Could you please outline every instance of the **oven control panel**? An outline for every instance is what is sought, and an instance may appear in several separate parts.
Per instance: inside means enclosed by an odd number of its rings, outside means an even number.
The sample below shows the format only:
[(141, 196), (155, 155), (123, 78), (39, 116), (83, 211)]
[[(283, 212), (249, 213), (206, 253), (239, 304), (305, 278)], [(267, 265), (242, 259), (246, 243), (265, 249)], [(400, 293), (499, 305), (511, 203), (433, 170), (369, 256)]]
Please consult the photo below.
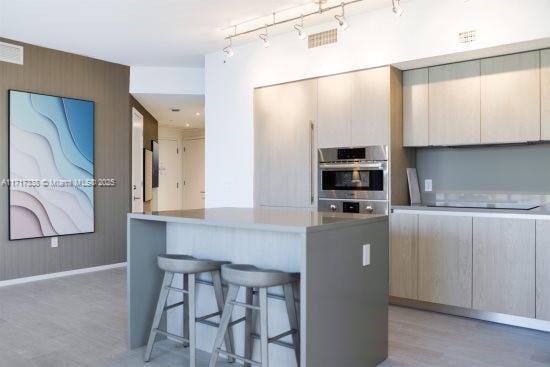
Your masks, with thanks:
[(351, 200), (332, 200), (318, 199), (318, 211), (333, 212), (353, 213), (374, 214), (388, 214), (388, 201), (380, 201), (358, 200), (357, 201)]

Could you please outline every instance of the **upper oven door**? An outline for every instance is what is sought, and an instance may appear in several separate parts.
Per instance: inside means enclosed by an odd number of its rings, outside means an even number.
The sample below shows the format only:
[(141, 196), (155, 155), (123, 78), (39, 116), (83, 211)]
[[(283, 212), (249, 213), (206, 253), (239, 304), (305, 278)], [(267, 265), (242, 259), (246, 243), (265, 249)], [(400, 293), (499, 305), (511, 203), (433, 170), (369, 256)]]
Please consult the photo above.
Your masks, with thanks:
[(319, 198), (346, 199), (383, 200), (388, 200), (387, 179), (387, 162), (367, 162), (363, 163), (321, 163), (319, 173)]

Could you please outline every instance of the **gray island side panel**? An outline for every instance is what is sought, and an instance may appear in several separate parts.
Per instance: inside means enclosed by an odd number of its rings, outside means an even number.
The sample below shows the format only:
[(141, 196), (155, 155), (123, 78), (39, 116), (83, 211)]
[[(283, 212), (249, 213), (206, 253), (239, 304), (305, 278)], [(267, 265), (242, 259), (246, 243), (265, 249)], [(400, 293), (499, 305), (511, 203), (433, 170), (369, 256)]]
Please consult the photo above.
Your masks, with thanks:
[(128, 345), (131, 350), (145, 345), (149, 334), (162, 280), (163, 274), (158, 268), (156, 259), (158, 255), (166, 252), (166, 222), (145, 220), (128, 217), (127, 251), (128, 321)]
[[(325, 367), (341, 366), (352, 367), (367, 367), (376, 366), (388, 357), (388, 313), (389, 271), (388, 220), (384, 220), (335, 230), (314, 232), (307, 237), (306, 272), (305, 284), (307, 304), (305, 308), (307, 341), (308, 345), (306, 358), (308, 366)], [(370, 244), (370, 265), (363, 266), (363, 244)]]

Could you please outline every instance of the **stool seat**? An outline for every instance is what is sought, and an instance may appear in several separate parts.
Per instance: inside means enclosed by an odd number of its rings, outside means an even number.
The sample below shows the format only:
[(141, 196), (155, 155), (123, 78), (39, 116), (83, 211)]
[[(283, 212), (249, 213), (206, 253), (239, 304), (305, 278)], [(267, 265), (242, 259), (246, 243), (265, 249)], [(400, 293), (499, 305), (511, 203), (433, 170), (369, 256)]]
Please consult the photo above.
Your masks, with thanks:
[(160, 269), (166, 272), (185, 274), (193, 274), (205, 272), (210, 272), (219, 270), (221, 266), (229, 263), (224, 261), (219, 261), (204, 259), (198, 259), (188, 255), (167, 254), (157, 255), (157, 264)]
[(289, 273), (276, 270), (261, 269), (253, 265), (241, 264), (225, 264), (221, 266), (222, 278), (228, 283), (245, 287), (264, 288), (279, 286), (291, 283), (299, 280), (299, 273)]

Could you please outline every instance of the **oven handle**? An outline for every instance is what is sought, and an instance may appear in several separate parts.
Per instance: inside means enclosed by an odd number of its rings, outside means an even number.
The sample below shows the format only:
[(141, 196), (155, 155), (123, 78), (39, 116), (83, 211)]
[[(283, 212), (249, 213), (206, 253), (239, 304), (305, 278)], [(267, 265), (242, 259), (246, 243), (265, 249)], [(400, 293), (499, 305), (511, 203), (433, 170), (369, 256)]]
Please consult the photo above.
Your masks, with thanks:
[(342, 163), (343, 164), (327, 163), (322, 163), (318, 166), (323, 169), (325, 168), (330, 169), (340, 169), (361, 168), (372, 168), (383, 169), (385, 165), (382, 163), (350, 163), (346, 164)]

